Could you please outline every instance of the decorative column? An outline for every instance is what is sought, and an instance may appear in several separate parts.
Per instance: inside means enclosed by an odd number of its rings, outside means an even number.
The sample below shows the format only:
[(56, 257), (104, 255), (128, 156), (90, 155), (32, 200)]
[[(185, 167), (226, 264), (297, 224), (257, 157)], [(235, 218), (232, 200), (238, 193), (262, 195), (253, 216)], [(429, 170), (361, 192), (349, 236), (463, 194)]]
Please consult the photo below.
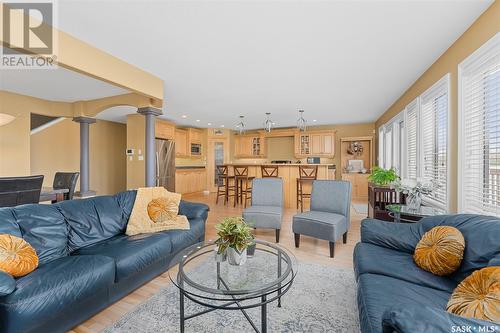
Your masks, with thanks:
[(151, 187), (156, 186), (156, 157), (155, 134), (155, 117), (162, 114), (162, 110), (152, 107), (144, 107), (138, 109), (138, 113), (145, 116), (145, 187)]
[(80, 124), (80, 191), (74, 194), (79, 197), (85, 197), (92, 196), (96, 194), (96, 192), (89, 189), (89, 125), (94, 123), (97, 121), (93, 118), (81, 117), (76, 117), (72, 120)]

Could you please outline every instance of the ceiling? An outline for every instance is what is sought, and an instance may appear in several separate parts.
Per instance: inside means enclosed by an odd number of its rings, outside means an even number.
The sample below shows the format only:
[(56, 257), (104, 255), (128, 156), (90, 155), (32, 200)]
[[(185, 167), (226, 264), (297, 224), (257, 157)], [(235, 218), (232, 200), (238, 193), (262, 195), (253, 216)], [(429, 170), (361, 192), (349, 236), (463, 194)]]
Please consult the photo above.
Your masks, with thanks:
[(57, 101), (70, 102), (94, 99), (121, 94), (130, 92), (102, 81), (59, 67), (56, 69), (20, 69), (16, 70), (10, 69), (1, 71), (0, 76), (0, 89), (35, 97)]
[[(103, 1), (68, 0), (58, 2), (58, 24), (61, 29), (163, 79), (165, 83), (165, 117), (183, 125), (206, 127), (234, 127), (243, 114), (247, 128), (260, 128), (265, 118), (265, 112), (270, 112), (276, 126), (295, 126), (299, 108), (305, 110), (304, 117), (312, 124), (331, 124), (373, 122), (459, 37), (492, 2), (479, 0), (465, 1), (283, 1)], [(59, 99), (74, 97), (74, 87), (67, 87), (65, 74), (56, 79), (57, 92), (50, 87), (33, 88), (31, 94), (48, 94)], [(123, 121), (125, 114), (135, 112), (132, 108), (121, 107), (105, 111), (101, 116), (109, 120)], [(79, 94), (108, 92), (96, 84), (93, 88), (77, 89)], [(19, 80), (11, 76), (8, 80)]]

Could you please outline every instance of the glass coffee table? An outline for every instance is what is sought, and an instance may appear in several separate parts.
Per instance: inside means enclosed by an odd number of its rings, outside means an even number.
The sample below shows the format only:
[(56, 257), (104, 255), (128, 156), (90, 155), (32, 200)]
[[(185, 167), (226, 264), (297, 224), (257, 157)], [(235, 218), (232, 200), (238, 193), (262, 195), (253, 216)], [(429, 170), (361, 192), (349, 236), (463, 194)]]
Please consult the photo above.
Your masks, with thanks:
[[(186, 320), (217, 310), (238, 310), (242, 313), (256, 332), (267, 332), (267, 304), (277, 300), (277, 306), (281, 308), (281, 296), (289, 290), (297, 273), (297, 262), (293, 254), (288, 250), (278, 245), (255, 239), (256, 245), (255, 254), (247, 259), (246, 263), (240, 266), (230, 265), (227, 260), (222, 262), (216, 262), (216, 246), (213, 240), (196, 244), (183, 250), (174, 257), (173, 261), (174, 265), (169, 271), (169, 277), (178, 288), (180, 293), (180, 332), (184, 332)], [(197, 313), (185, 314), (185, 298), (203, 306), (203, 310)], [(261, 323), (260, 330), (250, 317), (246, 309), (261, 307)]]
[(386, 205), (386, 210), (389, 212), (388, 215), (393, 218), (395, 222), (412, 223), (417, 222), (421, 219), (430, 216), (443, 215), (447, 213), (444, 210), (437, 208), (429, 206), (421, 206), (417, 209), (412, 209), (405, 205), (397, 204)]

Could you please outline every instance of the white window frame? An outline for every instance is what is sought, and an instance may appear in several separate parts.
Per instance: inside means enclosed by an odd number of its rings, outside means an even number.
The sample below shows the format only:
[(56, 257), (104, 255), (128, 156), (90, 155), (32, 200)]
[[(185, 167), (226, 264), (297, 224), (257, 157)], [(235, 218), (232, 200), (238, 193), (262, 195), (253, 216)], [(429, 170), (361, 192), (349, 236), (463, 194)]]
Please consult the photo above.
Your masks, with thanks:
[(447, 148), (446, 157), (447, 161), (446, 162), (447, 173), (446, 182), (446, 199), (444, 205), (436, 201), (424, 196), (423, 200), (426, 204), (440, 208), (449, 211), (451, 203), (450, 188), (452, 177), (450, 177), (451, 169), (451, 161), (450, 157), (451, 151), (451, 119), (450, 115), (451, 91), (451, 86), (450, 73), (447, 73), (423, 93), (420, 95), (419, 112), (419, 130), (418, 137), (419, 135), (418, 144), (419, 148), (417, 148), (419, 159), (419, 165), (417, 173), (421, 177), (423, 176), (424, 158), (422, 150), (423, 144), (423, 136), (422, 115), (421, 117), (423, 101), (428, 94), (430, 94), (436, 89), (443, 85), (447, 88), (447, 137), (446, 150)]
[(494, 36), (470, 55), (458, 65), (458, 83), (457, 87), (458, 93), (458, 164), (457, 180), (458, 200), (457, 206), (459, 213), (464, 211), (464, 203), (465, 197), (463, 192), (464, 190), (464, 185), (463, 181), (465, 164), (465, 137), (463, 134), (465, 129), (464, 124), (465, 119), (464, 100), (464, 96), (463, 92), (464, 86), (464, 81), (463, 77), (468, 67), (473, 66), (496, 47), (500, 44), (500, 33), (498, 33)]
[[(416, 178), (420, 177), (421, 168), (420, 167), (420, 142), (419, 144), (420, 136), (420, 127), (421, 129), (420, 120), (420, 97), (416, 97), (415, 99), (408, 104), (405, 108), (404, 112), (405, 132), (405, 144), (406, 149), (409, 141), (408, 136), (409, 132), (408, 127), (409, 129), (409, 121), (408, 115), (410, 107), (415, 106), (415, 110), (417, 119), (416, 122)], [(405, 167), (404, 178), (409, 178), (408, 172), (409, 168), (407, 149), (405, 151)]]

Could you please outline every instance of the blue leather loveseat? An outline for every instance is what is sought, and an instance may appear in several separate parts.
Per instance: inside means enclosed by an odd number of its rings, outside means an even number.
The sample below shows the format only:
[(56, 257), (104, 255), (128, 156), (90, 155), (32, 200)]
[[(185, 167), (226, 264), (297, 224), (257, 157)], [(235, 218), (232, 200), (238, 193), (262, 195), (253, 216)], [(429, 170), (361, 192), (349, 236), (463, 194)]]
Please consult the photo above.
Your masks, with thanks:
[[(361, 329), (362, 333), (389, 332), (465, 332), (464, 329), (474, 332), (500, 332), (500, 324), (457, 316), (446, 312), (446, 305), (455, 287), (475, 270), (488, 266), (500, 266), (500, 219), (488, 216), (470, 215), (452, 215), (423, 218), (420, 222), (411, 224), (397, 223), (368, 219), (362, 220), (361, 231), (361, 242), (356, 245), (354, 252), (354, 266), (358, 287), (358, 305)], [(466, 246), (463, 260), (459, 269), (450, 276), (440, 277), (421, 269), (415, 265), (412, 258), (415, 247), (425, 232), (439, 225), (453, 226), (460, 230), (464, 237)]]
[[(124, 234), (135, 201), (136, 191), (127, 191), (111, 196), (102, 196), (88, 199), (64, 201), (53, 205), (27, 205), (0, 209), (0, 234), (7, 233), (23, 238), (35, 248), (39, 258), (39, 267), (31, 273), (15, 280), (16, 289), (11, 293), (0, 297), (0, 332), (62, 332), (78, 324), (168, 269), (173, 256), (180, 250), (204, 239), (208, 206), (181, 201), (179, 213), (188, 217), (191, 230), (179, 230), (130, 236)], [(12, 279), (1, 271), (0, 276), (0, 293)]]

